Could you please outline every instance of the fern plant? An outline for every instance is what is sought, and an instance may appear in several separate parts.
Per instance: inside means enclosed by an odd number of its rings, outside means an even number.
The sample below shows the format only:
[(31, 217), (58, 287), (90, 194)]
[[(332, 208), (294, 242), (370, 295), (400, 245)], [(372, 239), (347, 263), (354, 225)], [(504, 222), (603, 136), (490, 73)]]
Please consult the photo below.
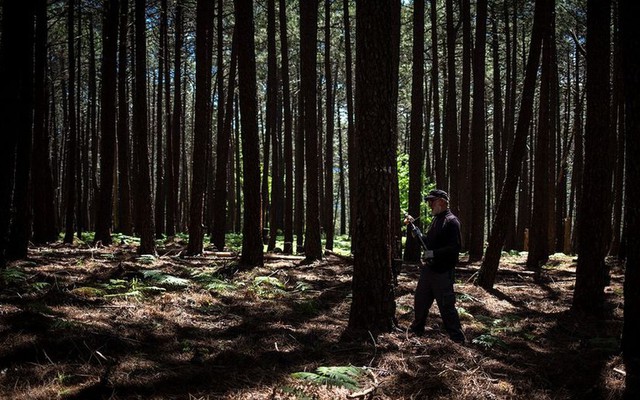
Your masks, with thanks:
[(286, 294), (286, 288), (284, 284), (280, 280), (275, 277), (269, 276), (257, 276), (254, 280), (251, 288), (258, 296), (268, 298), (272, 298), (280, 296)]
[(351, 366), (323, 366), (318, 368), (313, 372), (300, 372), (292, 373), (291, 376), (296, 379), (302, 380), (317, 385), (325, 385), (331, 387), (343, 387), (352, 390), (358, 390), (360, 387), (358, 380), (360, 378), (364, 375), (365, 370), (362, 368)]
[(27, 281), (28, 275), (23, 269), (19, 268), (8, 268), (0, 270), (0, 280), (7, 286), (14, 285)]

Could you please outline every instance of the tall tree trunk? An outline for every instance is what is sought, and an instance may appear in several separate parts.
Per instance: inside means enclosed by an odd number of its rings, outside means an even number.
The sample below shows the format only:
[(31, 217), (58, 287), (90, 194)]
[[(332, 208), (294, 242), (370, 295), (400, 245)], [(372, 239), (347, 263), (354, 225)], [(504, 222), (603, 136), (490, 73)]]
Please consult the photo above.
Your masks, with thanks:
[[(408, 213), (416, 218), (420, 216), (420, 205), (422, 201), (422, 184), (423, 148), (422, 150), (424, 93), (423, 83), (424, 79), (424, 11), (425, 7), (424, 0), (416, 0), (414, 3), (413, 30), (412, 77), (411, 106), (410, 138), (409, 153), (409, 195)], [(411, 231), (407, 230), (406, 249), (404, 255), (404, 261), (419, 262), (421, 250), (419, 241), (411, 235)]]
[(396, 139), (394, 123), (396, 110), (396, 88), (397, 82), (394, 78), (398, 54), (395, 50), (394, 23), (400, 23), (392, 17), (401, 4), (393, 1), (367, 2), (359, 4), (356, 13), (358, 28), (356, 38), (356, 112), (358, 116), (356, 128), (359, 143), (358, 152), (358, 185), (355, 196), (354, 258), (353, 297), (348, 325), (348, 329), (382, 332), (391, 330), (394, 325), (395, 303), (391, 267), (395, 234), (392, 222), (394, 209), (392, 203), (393, 166), (396, 162)]
[(324, 53), (326, 88), (326, 132), (325, 136), (326, 144), (325, 156), (324, 207), (324, 229), (326, 237), (325, 249), (333, 250), (333, 246), (335, 231), (333, 212), (334, 195), (333, 184), (334, 155), (333, 151), (334, 141), (334, 101), (333, 84), (331, 66), (332, 62), (330, 21), (332, 0), (325, 0), (325, 55)]
[(447, 153), (448, 185), (447, 189), (451, 197), (451, 207), (455, 215), (459, 215), (458, 180), (458, 174), (459, 142), (457, 124), (458, 115), (457, 108), (456, 61), (455, 53), (456, 49), (456, 30), (454, 26), (454, 19), (453, 0), (445, 0), (446, 7), (447, 53), (447, 90), (446, 111), (444, 125), (444, 134), (446, 143)]
[(275, 0), (267, 0), (267, 72), (266, 135), (266, 139), (265, 143), (267, 147), (272, 146), (271, 202), (268, 210), (269, 226), (269, 231), (268, 250), (271, 251), (275, 248), (278, 228), (277, 210), (279, 197), (282, 195), (282, 186), (279, 168), (278, 115), (278, 90), (276, 42), (276, 29)]
[(473, 114), (471, 130), (471, 161), (470, 166), (471, 194), (469, 198), (473, 200), (470, 204), (471, 208), (470, 229), (471, 233), (468, 248), (470, 262), (482, 259), (484, 243), (485, 199), (486, 164), (485, 160), (486, 150), (485, 113), (485, 58), (487, 14), (487, 0), (478, 0), (476, 14), (475, 46), (473, 60)]
[(46, 80), (47, 62), (47, 39), (48, 33), (47, 22), (47, 5), (46, 0), (39, 0), (35, 2), (36, 27), (35, 46), (34, 89), (34, 121), (32, 171), (33, 210), (33, 235), (32, 240), (36, 245), (56, 241), (58, 234), (55, 217), (56, 216), (53, 179), (50, 161), (50, 152), (49, 135), (47, 121), (47, 116), (48, 105)]
[(530, 46), (525, 75), (520, 111), (513, 144), (508, 161), (505, 180), (496, 212), (496, 216), (491, 227), (488, 245), (482, 265), (475, 283), (488, 290), (492, 288), (495, 280), (501, 253), (506, 234), (506, 223), (508, 222), (514, 206), (517, 183), (522, 167), (522, 161), (526, 152), (526, 142), (533, 111), (533, 106), (537, 74), (540, 58), (542, 38), (542, 31), (545, 21), (546, 9), (550, 0), (536, 0)]
[[(98, 170), (100, 139), (99, 140), (97, 109), (96, 60), (95, 40), (93, 16), (89, 14), (89, 49), (88, 94), (88, 100), (87, 111), (88, 115), (87, 124), (88, 128), (87, 130), (86, 141), (91, 141), (91, 165), (86, 174), (88, 181), (85, 191), (88, 198), (88, 213), (89, 227), (93, 226), (93, 229), (96, 230), (95, 222), (99, 191), (98, 182)], [(88, 153), (85, 149), (85, 155), (87, 160), (86, 164), (88, 167)], [(117, 13), (116, 15), (116, 30), (117, 28)], [(117, 39), (117, 30), (116, 32), (116, 41)]]
[(182, 125), (182, 57), (183, 35), (183, 5), (182, 0), (176, 0), (175, 16), (174, 63), (174, 83), (173, 108), (171, 122), (171, 151), (167, 150), (168, 165), (169, 163), (167, 182), (167, 218), (166, 227), (168, 236), (175, 235), (177, 225), (179, 189), (180, 187), (180, 163), (181, 147)]
[[(627, 252), (624, 287), (624, 321), (622, 337), (622, 347), (626, 373), (624, 399), (630, 400), (640, 397), (640, 343), (637, 339), (640, 333), (640, 324), (637, 317), (640, 311), (640, 237), (637, 233), (640, 229), (640, 211), (637, 206), (640, 202), (640, 165), (637, 161), (637, 154), (640, 154), (640, 64), (636, 56), (624, 57), (623, 63), (625, 116), (626, 174), (625, 193), (626, 197), (625, 218), (627, 232), (636, 232), (628, 235)], [(634, 54), (640, 46), (640, 31), (637, 17), (640, 13), (640, 3), (629, 0), (620, 0), (619, 5), (620, 31), (622, 53), (627, 55)]]
[(430, 14), (431, 30), (431, 53), (432, 57), (431, 76), (431, 82), (433, 105), (433, 124), (434, 128), (433, 137), (433, 147), (435, 178), (435, 182), (438, 187), (446, 187), (446, 181), (444, 159), (442, 152), (441, 125), (440, 93), (439, 88), (439, 61), (439, 55), (438, 46), (439, 42), (438, 35), (437, 0), (431, 0)]
[(353, 102), (353, 75), (351, 43), (351, 32), (349, 10), (349, 0), (343, 0), (343, 14), (345, 45), (345, 89), (346, 97), (345, 101), (347, 106), (347, 144), (349, 172), (348, 176), (349, 190), (349, 230), (351, 234), (353, 230), (355, 212), (354, 205), (354, 188), (358, 187), (357, 178), (358, 163), (357, 156), (357, 146), (355, 132)]
[(282, 89), (284, 125), (284, 144), (285, 184), (284, 219), (284, 245), (283, 250), (285, 254), (289, 254), (293, 252), (293, 214), (294, 210), (293, 205), (294, 196), (293, 187), (293, 134), (290, 85), (289, 64), (289, 50), (287, 28), (287, 23), (286, 4), (285, 0), (279, 0), (279, 13), (280, 35)]
[(118, 218), (119, 224), (119, 231), (126, 235), (133, 235), (131, 191), (130, 188), (131, 176), (130, 162), (131, 158), (129, 126), (129, 105), (127, 87), (127, 39), (129, 8), (129, 4), (128, 0), (121, 0), (120, 5), (120, 10), (118, 62), (118, 115), (117, 130), (118, 152), (118, 185), (119, 205), (118, 203), (119, 214)]
[(207, 142), (210, 133), (211, 85), (212, 43), (210, 39), (213, 28), (214, 7), (213, 2), (206, 0), (198, 0), (196, 15), (196, 69), (195, 120), (193, 149), (190, 210), (189, 227), (189, 241), (187, 251), (190, 255), (202, 254), (204, 233), (203, 224), (204, 195), (206, 183)]
[(67, 25), (68, 33), (67, 37), (68, 49), (68, 102), (68, 133), (66, 147), (66, 169), (65, 176), (66, 198), (65, 225), (65, 231), (64, 242), (69, 244), (73, 242), (75, 217), (76, 187), (75, 188), (76, 176), (77, 128), (76, 124), (75, 101), (75, 70), (74, 66), (75, 58), (75, 48), (74, 44), (75, 36), (75, 0), (68, 0), (68, 21)]
[(95, 241), (107, 246), (112, 243), (111, 237), (112, 217), (113, 191), (114, 165), (116, 138), (116, 86), (109, 83), (117, 81), (117, 47), (119, 0), (104, 0), (104, 7), (103, 30), (102, 36), (103, 46), (102, 64), (101, 121), (101, 134), (100, 169), (101, 173), (100, 180), (100, 194), (98, 198), (98, 211), (96, 215), (96, 222)]
[(225, 244), (226, 206), (227, 201), (228, 187), (234, 185), (233, 181), (228, 180), (230, 163), (229, 159), (233, 116), (233, 105), (235, 90), (235, 86), (237, 63), (237, 31), (234, 27), (232, 41), (231, 58), (230, 63), (228, 83), (228, 93), (225, 105), (227, 109), (223, 112), (224, 118), (222, 129), (218, 134), (216, 152), (217, 156), (216, 163), (215, 197), (213, 225), (211, 237), (211, 241), (219, 251), (223, 251)]
[[(582, 114), (584, 92), (580, 90), (583, 83), (580, 77), (580, 53), (576, 47), (575, 60), (575, 77), (574, 100), (574, 119), (573, 123), (574, 141), (574, 151), (572, 181), (572, 191), (573, 195), (571, 204), (576, 206), (570, 210), (570, 216), (577, 213), (580, 208), (580, 203), (582, 200), (582, 185), (584, 165), (584, 140)], [(579, 238), (579, 219), (576, 214), (575, 222), (573, 226), (572, 239), (572, 248), (577, 250), (577, 245)]]
[(304, 168), (305, 152), (303, 119), (302, 115), (304, 111), (303, 104), (303, 96), (299, 93), (298, 102), (298, 114), (296, 122), (295, 141), (295, 178), (294, 219), (294, 229), (296, 237), (296, 253), (304, 253), (304, 221), (305, 217), (304, 202), (304, 186), (305, 166)]
[(244, 266), (263, 266), (262, 219), (259, 161), (259, 140), (257, 119), (256, 68), (253, 17), (253, 2), (249, 0), (238, 0), (234, 2), (238, 43), (243, 43), (238, 49), (238, 60), (240, 111), (242, 120), (243, 179), (244, 207), (244, 212), (242, 253), (240, 263)]
[[(471, 89), (472, 45), (470, 0), (462, 0), (460, 3), (461, 8), (462, 32), (462, 70), (460, 120), (460, 137), (458, 155), (457, 186), (460, 193), (470, 193), (471, 189), (470, 173), (471, 159), (470, 139), (471, 135), (470, 130)], [(462, 195), (454, 200), (457, 205), (457, 209), (456, 213), (462, 225), (472, 227), (470, 223), (471, 209), (472, 204), (471, 197)], [(461, 231), (462, 241), (462, 251), (467, 250), (472, 231), (474, 229), (466, 229)], [(479, 199), (473, 198), (474, 203)], [(474, 99), (476, 99), (476, 94), (474, 90)], [(478, 54), (477, 51), (474, 56)]]
[(492, 50), (493, 72), (493, 155), (494, 181), (494, 190), (496, 197), (499, 196), (504, 178), (504, 168), (505, 150), (502, 146), (504, 121), (502, 93), (501, 65), (498, 26), (498, 13), (494, 4), (491, 10)]
[(320, 224), (318, 162), (318, 135), (316, 121), (316, 74), (317, 54), (316, 50), (317, 34), (318, 4), (317, 0), (300, 0), (300, 41), (301, 47), (300, 51), (301, 65), (301, 92), (303, 108), (303, 121), (305, 136), (306, 164), (306, 219), (305, 242), (305, 256), (307, 261), (311, 261), (321, 259), (322, 255), (320, 232)]
[[(26, 258), (31, 232), (31, 203), (30, 182), (32, 147), (33, 126), (34, 54), (34, 2), (20, 7), (15, 17), (22, 26), (18, 28), (20, 45), (11, 61), (16, 64), (15, 75), (6, 78), (17, 80), (17, 91), (13, 92), (14, 98), (10, 100), (16, 102), (15, 116), (7, 116), (7, 118), (15, 118), (15, 127), (17, 134), (17, 138), (15, 154), (15, 176), (13, 188), (13, 218), (11, 222), (9, 242), (6, 252), (7, 258)], [(8, 131), (2, 131), (3, 136)]]
[(550, 215), (548, 197), (553, 197), (549, 192), (551, 153), (552, 149), (550, 145), (552, 128), (551, 113), (554, 112), (551, 107), (552, 74), (551, 70), (552, 66), (552, 27), (553, 9), (548, 9), (548, 15), (544, 18), (549, 20), (550, 24), (544, 28), (543, 37), (543, 49), (542, 53), (540, 93), (537, 137), (535, 149), (534, 170), (533, 208), (532, 221), (529, 237), (529, 250), (527, 260), (527, 268), (534, 272), (537, 280), (541, 271), (541, 266), (548, 261), (549, 253), (549, 245), (548, 238)]
[[(582, 197), (578, 214), (579, 222), (578, 262), (576, 270), (576, 283), (572, 307), (575, 311), (598, 315), (604, 307), (604, 288), (607, 278), (606, 274), (605, 259), (611, 226), (610, 214), (611, 184), (610, 124), (610, 22), (611, 2), (607, 0), (587, 0), (587, 38), (588, 42), (587, 65), (587, 114), (585, 137), (585, 159)], [(593, 201), (593, 194), (598, 194), (598, 201)]]
[(618, 18), (616, 18), (616, 25), (614, 45), (613, 76), (613, 85), (611, 117), (612, 143), (616, 148), (612, 151), (615, 155), (615, 167), (613, 173), (613, 201), (612, 230), (611, 239), (608, 250), (608, 255), (613, 256), (617, 256), (620, 251), (620, 242), (622, 230), (623, 197), (624, 185), (624, 163), (625, 157), (624, 134), (624, 113), (625, 113), (623, 96), (624, 92), (624, 85), (623, 78), (621, 44)]
[(136, 171), (136, 202), (135, 211), (138, 216), (136, 230), (140, 234), (141, 242), (138, 252), (142, 254), (156, 254), (154, 237), (155, 232), (152, 206), (149, 200), (151, 196), (150, 172), (148, 148), (148, 133), (147, 112), (146, 45), (145, 0), (136, 0), (135, 5), (135, 77), (134, 114), (135, 153), (137, 166)]
[[(160, 25), (158, 53), (158, 77), (156, 105), (156, 179), (155, 202), (155, 233), (157, 238), (161, 238), (165, 230), (166, 187), (163, 152), (163, 138), (164, 132), (163, 125), (165, 121), (164, 116), (169, 113), (162, 107), (170, 108), (168, 104), (163, 104), (163, 99), (164, 93), (169, 84), (165, 79), (168, 68), (167, 49), (166, 50), (168, 25), (167, 18), (167, 0), (161, 0), (160, 13)], [(169, 125), (167, 125), (167, 130), (169, 129)]]

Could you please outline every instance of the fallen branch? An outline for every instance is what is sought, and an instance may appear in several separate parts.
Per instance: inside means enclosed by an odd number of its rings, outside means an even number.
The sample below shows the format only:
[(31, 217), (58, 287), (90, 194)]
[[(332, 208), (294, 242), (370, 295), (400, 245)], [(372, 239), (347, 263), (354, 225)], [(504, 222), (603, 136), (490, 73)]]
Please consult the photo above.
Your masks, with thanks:
[(367, 368), (366, 370), (367, 372), (371, 377), (373, 381), (373, 386), (370, 387), (362, 391), (353, 393), (348, 395), (347, 394), (347, 398), (352, 399), (364, 397), (372, 393), (378, 388), (379, 384), (379, 383), (376, 376), (375, 375), (371, 370), (372, 369)]
[(619, 374), (623, 376), (626, 376), (626, 372), (625, 371), (618, 368), (613, 368), (613, 371), (618, 373)]

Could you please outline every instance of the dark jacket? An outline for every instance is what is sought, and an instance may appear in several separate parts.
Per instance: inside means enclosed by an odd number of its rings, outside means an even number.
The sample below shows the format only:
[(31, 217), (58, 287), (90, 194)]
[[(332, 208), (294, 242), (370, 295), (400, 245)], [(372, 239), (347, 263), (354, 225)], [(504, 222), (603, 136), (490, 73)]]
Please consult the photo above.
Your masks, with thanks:
[(439, 214), (435, 215), (427, 232), (422, 236), (428, 249), (434, 251), (434, 258), (428, 265), (437, 272), (444, 272), (453, 269), (458, 263), (461, 246), (461, 242), (460, 223), (457, 217), (448, 209)]

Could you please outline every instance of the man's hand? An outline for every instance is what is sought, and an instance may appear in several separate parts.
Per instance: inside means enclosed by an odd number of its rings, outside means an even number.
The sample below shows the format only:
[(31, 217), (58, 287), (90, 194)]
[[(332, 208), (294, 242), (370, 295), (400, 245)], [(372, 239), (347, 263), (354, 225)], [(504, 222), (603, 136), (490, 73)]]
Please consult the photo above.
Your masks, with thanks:
[(404, 222), (405, 225), (409, 225), (409, 224), (414, 222), (415, 220), (411, 215), (407, 214), (406, 215), (403, 222)]
[(427, 250), (423, 252), (423, 258), (429, 260), (434, 258), (434, 254), (432, 250)]

